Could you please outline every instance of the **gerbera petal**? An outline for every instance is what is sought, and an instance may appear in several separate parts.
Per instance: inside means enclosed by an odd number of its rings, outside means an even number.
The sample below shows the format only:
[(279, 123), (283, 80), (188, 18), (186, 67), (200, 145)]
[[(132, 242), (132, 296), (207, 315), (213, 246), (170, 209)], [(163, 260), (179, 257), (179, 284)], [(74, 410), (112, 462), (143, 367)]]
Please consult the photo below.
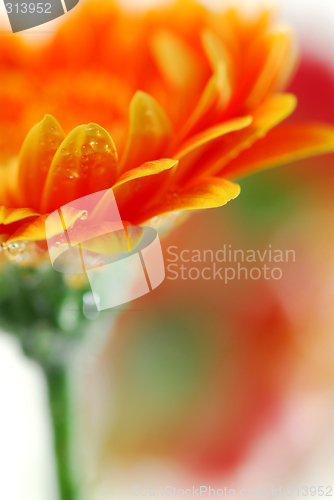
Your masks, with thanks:
[(0, 165), (0, 196), (1, 204), (14, 208), (18, 208), (22, 206), (23, 202), (23, 196), (19, 188), (19, 179), (18, 175), (19, 165), (16, 158), (9, 161), (4, 165)]
[(141, 91), (137, 91), (130, 104), (130, 127), (128, 140), (121, 163), (121, 172), (135, 168), (150, 160), (157, 160), (161, 155), (169, 144), (172, 136), (172, 129), (168, 118), (164, 111), (156, 101), (149, 95)]
[(177, 165), (178, 162), (177, 159), (161, 159), (159, 160), (153, 161), (145, 163), (139, 167), (128, 171), (123, 174), (117, 181), (113, 186), (113, 190), (114, 189), (121, 185), (130, 181), (144, 177), (155, 175), (163, 171), (168, 170)]
[(226, 108), (231, 96), (231, 87), (226, 62), (222, 61), (218, 61), (215, 73), (212, 76), (206, 86), (194, 111), (180, 133), (177, 141), (177, 145), (191, 134), (198, 132), (204, 129), (207, 124), (211, 122), (220, 115), (225, 108)]
[(77, 127), (68, 135), (59, 147), (53, 159), (44, 188), (41, 205), (41, 212), (51, 212), (63, 205), (92, 192), (97, 192), (109, 188), (117, 178), (117, 152), (114, 144), (108, 132), (98, 125), (92, 123)]
[(176, 153), (175, 158), (181, 162), (173, 176), (173, 184), (182, 182), (182, 179), (186, 177), (190, 169), (193, 169), (196, 159), (205, 151), (209, 143), (227, 134), (246, 128), (251, 124), (253, 119), (252, 116), (245, 116), (228, 121), (206, 130), (203, 132), (196, 135), (191, 139), (185, 143), (180, 151)]
[(329, 125), (312, 123), (306, 124), (298, 124), (284, 125), (269, 132), (265, 138), (261, 139), (250, 148), (242, 153), (221, 171), (221, 174), (236, 177), (247, 175), (256, 171), (288, 163), (308, 157), (328, 153), (334, 151), (334, 127)]
[(48, 172), (55, 154), (58, 148), (64, 139), (65, 135), (60, 125), (55, 118), (50, 115), (46, 115), (42, 121), (34, 126), (28, 134), (22, 146), (19, 159), (19, 182), (20, 192), (25, 194), (21, 203), (27, 206), (38, 210), (40, 206), (40, 199)]
[(201, 209), (219, 207), (224, 205), (229, 201), (237, 197), (240, 192), (240, 186), (225, 179), (216, 178), (205, 178), (199, 179), (188, 187), (173, 193), (168, 194), (160, 203), (153, 207), (148, 211), (141, 214), (140, 219), (135, 223), (141, 223), (154, 217), (169, 212), (188, 210)]
[[(164, 180), (158, 175), (177, 166), (178, 161), (170, 159), (162, 159), (156, 161), (148, 162), (135, 169), (125, 172), (111, 188), (114, 193), (123, 219), (132, 220), (128, 217), (124, 217), (124, 208), (127, 202), (131, 197), (131, 203), (130, 210), (136, 211), (149, 200), (153, 199), (152, 193), (155, 194), (158, 188), (164, 184)], [(103, 219), (103, 215), (109, 210), (110, 199), (107, 192), (92, 214), (92, 218)]]
[(198, 58), (189, 45), (175, 34), (170, 31), (161, 29), (154, 34), (151, 39), (151, 45), (153, 54), (156, 62), (163, 76), (169, 84), (180, 89), (185, 89), (190, 87), (201, 72), (201, 67)]
[(11, 224), (15, 222), (20, 221), (27, 218), (40, 215), (35, 211), (34, 210), (27, 208), (22, 208), (16, 209), (8, 208), (4, 206), (0, 206), (0, 224), (6, 225)]
[(257, 140), (265, 136), (268, 131), (274, 127), (292, 113), (296, 106), (296, 98), (291, 94), (276, 94), (266, 99), (252, 114), (253, 120), (250, 126), (242, 130), (234, 132), (228, 135), (213, 141), (208, 150), (198, 159), (196, 168), (191, 171), (192, 176), (200, 175), (211, 176), (216, 175), (225, 166), (236, 157), (244, 150), (252, 147)]
[(221, 39), (212, 31), (207, 29), (202, 32), (202, 39), (203, 47), (206, 53), (212, 68), (214, 72), (217, 70), (218, 66), (221, 61), (225, 63), (227, 67), (229, 76), (231, 81), (232, 60), (231, 55)]
[(175, 156), (176, 159), (180, 160), (196, 149), (202, 146), (211, 141), (229, 133), (246, 128), (251, 124), (253, 120), (252, 116), (245, 116), (228, 121), (208, 129), (196, 135), (184, 144), (182, 148)]
[[(105, 255), (112, 255), (124, 252), (128, 252), (130, 248), (135, 248), (140, 242), (144, 233), (144, 228), (136, 226), (127, 225), (125, 222), (126, 230), (110, 231), (106, 227), (105, 233), (96, 237), (93, 234), (91, 239), (82, 242), (81, 247), (86, 250)], [(82, 241), (79, 234), (78, 235), (78, 244)], [(85, 232), (85, 238), (87, 238), (87, 233)]]
[(246, 101), (245, 105), (250, 108), (256, 107), (274, 87), (281, 68), (289, 53), (290, 45), (290, 38), (288, 33), (273, 33), (268, 36), (269, 48), (267, 58), (263, 65), (262, 71), (257, 77), (256, 81)]
[[(45, 223), (50, 214), (43, 214), (26, 222), (15, 231), (8, 240), (8, 242), (25, 240), (30, 241), (41, 241), (46, 239), (47, 236), (49, 239), (63, 233), (63, 227), (59, 223), (57, 218), (49, 219), (48, 230), (48, 234), (46, 235)], [(73, 207), (62, 207), (62, 212), (66, 219), (67, 227), (71, 227), (82, 215), (84, 211), (75, 210)]]
[(7, 243), (18, 241), (41, 241), (46, 239), (45, 222), (49, 214), (45, 214), (38, 217), (38, 218), (28, 221), (20, 226), (10, 237), (7, 241)]

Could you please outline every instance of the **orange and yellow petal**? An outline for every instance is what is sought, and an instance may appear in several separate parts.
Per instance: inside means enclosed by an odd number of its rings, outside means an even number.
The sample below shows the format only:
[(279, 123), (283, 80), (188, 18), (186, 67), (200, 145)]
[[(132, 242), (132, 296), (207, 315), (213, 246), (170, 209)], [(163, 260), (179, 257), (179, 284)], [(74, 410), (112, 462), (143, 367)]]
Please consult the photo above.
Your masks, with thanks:
[(293, 112), (296, 106), (296, 98), (291, 94), (275, 94), (266, 99), (258, 108), (252, 112), (253, 119), (251, 124), (245, 128), (222, 137), (212, 142), (209, 147), (198, 160), (191, 172), (193, 178), (200, 175), (211, 176), (217, 175), (228, 163), (239, 155), (243, 151), (251, 148), (256, 141), (265, 135)]
[(243, 152), (220, 172), (220, 175), (238, 178), (244, 175), (248, 175), (258, 171), (296, 161), (301, 159), (328, 153), (334, 151), (334, 127), (326, 124), (308, 123), (296, 124), (283, 125), (270, 131), (265, 138), (258, 140), (250, 149)]
[(0, 225), (8, 225), (20, 221), (24, 220), (31, 217), (40, 215), (35, 211), (31, 209), (27, 208), (20, 208), (16, 209), (10, 208), (4, 206), (0, 206)]
[(236, 198), (240, 193), (240, 185), (222, 178), (214, 177), (212, 178), (205, 178), (199, 179), (187, 187), (181, 190), (167, 194), (161, 202), (146, 212), (144, 212), (136, 223), (141, 223), (154, 217), (170, 212), (201, 209), (221, 207), (231, 200)]
[(66, 137), (57, 150), (50, 167), (43, 191), (41, 203), (41, 213), (52, 212), (58, 208), (74, 200), (90, 193), (110, 188), (117, 178), (118, 155), (113, 141), (107, 131), (93, 122), (76, 128)]
[(203, 155), (212, 142), (229, 134), (246, 128), (250, 126), (253, 120), (252, 116), (246, 116), (227, 121), (220, 124), (194, 136), (183, 144), (181, 149), (173, 156), (180, 161), (179, 166), (173, 177), (173, 184), (180, 183), (187, 180), (187, 176), (191, 175), (195, 165), (201, 155)]
[(166, 114), (159, 104), (149, 95), (138, 90), (133, 98), (130, 105), (130, 124), (129, 135), (124, 153), (122, 159), (120, 168), (122, 173), (135, 168), (148, 161), (157, 160), (161, 158), (162, 154), (170, 143), (172, 136), (172, 127)]
[(123, 220), (127, 220), (134, 224), (139, 215), (149, 206), (153, 204), (160, 199), (165, 188), (168, 184), (174, 173), (177, 168), (178, 161), (174, 159), (161, 159), (156, 161), (147, 163), (132, 171), (131, 175), (127, 175), (119, 180), (113, 189), (118, 206)]
[(18, 173), (19, 181), (19, 189), (22, 194), (22, 204), (37, 210), (40, 208), (40, 199), (49, 170), (51, 164), (57, 150), (65, 138), (65, 134), (56, 119), (50, 115), (46, 115), (42, 121), (34, 126), (28, 134), (22, 146), (19, 158), (19, 169)]

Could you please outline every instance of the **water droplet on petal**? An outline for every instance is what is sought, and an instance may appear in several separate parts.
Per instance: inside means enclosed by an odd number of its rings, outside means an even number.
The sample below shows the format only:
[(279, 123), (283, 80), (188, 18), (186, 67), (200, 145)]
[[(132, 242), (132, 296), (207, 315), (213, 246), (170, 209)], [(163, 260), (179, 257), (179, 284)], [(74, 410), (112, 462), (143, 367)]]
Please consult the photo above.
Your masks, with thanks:
[(75, 170), (67, 169), (67, 175), (68, 179), (76, 179), (80, 178), (80, 174)]
[(93, 153), (94, 152), (91, 146), (91, 144), (86, 143), (82, 145), (81, 150), (83, 154), (84, 156), (85, 154), (85, 156)]
[(80, 220), (84, 221), (87, 220), (88, 216), (89, 216), (89, 212), (88, 211), (84, 211), (80, 217)]
[(99, 135), (100, 134), (100, 130), (98, 126), (94, 125), (89, 125), (87, 128), (87, 130), (93, 138)]
[(109, 148), (109, 146), (105, 140), (103, 139), (96, 139), (89, 144), (96, 153), (100, 153), (107, 152)]
[(13, 242), (8, 245), (7, 245), (6, 249), (8, 253), (9, 258), (11, 258), (15, 259), (19, 254), (24, 252), (26, 248), (26, 243), (24, 242)]

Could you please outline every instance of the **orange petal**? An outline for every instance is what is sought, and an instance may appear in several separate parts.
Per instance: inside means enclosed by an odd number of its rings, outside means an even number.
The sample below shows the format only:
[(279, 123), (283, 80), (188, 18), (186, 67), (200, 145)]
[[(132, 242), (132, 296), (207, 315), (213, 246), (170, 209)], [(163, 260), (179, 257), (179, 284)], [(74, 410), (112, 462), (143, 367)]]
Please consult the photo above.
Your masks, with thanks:
[(109, 134), (101, 127), (92, 123), (77, 127), (68, 135), (59, 147), (52, 162), (44, 188), (41, 205), (41, 212), (50, 212), (76, 199), (91, 193), (100, 191), (109, 188), (117, 178), (117, 152), (114, 144)]
[(188, 210), (211, 208), (219, 207), (224, 205), (229, 201), (237, 197), (240, 192), (240, 186), (223, 178), (203, 178), (198, 180), (187, 188), (178, 191), (167, 195), (160, 203), (148, 211), (143, 213), (140, 218), (136, 223), (141, 223), (154, 217), (165, 213), (177, 211)]
[(38, 213), (28, 208), (14, 209), (1, 206), (0, 209), (0, 224), (6, 225), (31, 217), (40, 215)]
[(223, 61), (218, 61), (215, 73), (213, 75), (207, 84), (195, 109), (179, 136), (177, 145), (191, 134), (202, 130), (211, 122), (220, 115), (225, 108), (226, 108), (231, 96), (231, 87), (226, 63)]
[(214, 176), (231, 161), (246, 149), (251, 148), (255, 141), (264, 136), (270, 129), (274, 127), (292, 113), (296, 105), (296, 97), (290, 94), (275, 94), (266, 99), (253, 113), (253, 121), (250, 126), (242, 130), (234, 132), (213, 142), (209, 149), (198, 160), (191, 173), (194, 177), (205, 173), (205, 176)]
[(46, 239), (45, 224), (46, 219), (49, 215), (47, 214), (40, 216), (36, 219), (27, 222), (23, 224), (16, 230), (14, 234), (13, 233), (6, 243), (17, 241), (40, 241)]
[(181, 162), (173, 176), (173, 183), (180, 183), (187, 175), (189, 170), (193, 167), (196, 160), (206, 150), (205, 146), (207, 147), (208, 143), (227, 134), (246, 128), (252, 123), (253, 118), (249, 116), (238, 118), (228, 121), (206, 130), (203, 132), (194, 136), (182, 146), (182, 149), (173, 156)]
[(148, 162), (134, 169), (128, 171), (123, 174), (117, 181), (113, 186), (113, 190), (114, 189), (121, 185), (130, 181), (144, 177), (155, 175), (166, 170), (168, 170), (177, 165), (178, 162), (177, 159), (161, 159), (154, 161)]
[(227, 64), (228, 74), (230, 74), (233, 64), (232, 60), (231, 55), (221, 39), (212, 31), (208, 29), (205, 29), (202, 34), (202, 41), (203, 47), (206, 53), (210, 63), (213, 71), (216, 71), (221, 61)]
[(152, 51), (156, 62), (163, 76), (168, 83), (180, 89), (188, 88), (201, 73), (202, 68), (196, 55), (192, 50), (190, 46), (174, 33), (165, 29), (162, 29), (153, 34), (151, 41)]
[[(20, 241), (24, 240), (31, 241), (37, 241), (46, 240), (45, 222), (49, 215), (50, 214), (45, 214), (40, 216), (36, 217), (32, 220), (28, 221), (20, 226), (16, 231), (8, 240), (8, 242), (15, 241)], [(82, 216), (84, 211), (79, 211), (72, 208), (74, 207), (62, 207), (63, 216), (66, 209), (66, 220), (69, 228)], [(48, 229), (48, 237), (49, 239), (63, 232), (63, 228), (59, 224), (55, 223), (52, 228), (49, 222)]]
[(164, 111), (154, 99), (149, 95), (141, 91), (137, 91), (130, 104), (130, 128), (128, 140), (121, 164), (121, 173), (139, 166), (145, 162), (157, 160), (163, 153), (169, 144), (171, 139), (172, 131), (170, 123)]
[(307, 157), (314, 156), (334, 151), (334, 127), (330, 125), (310, 123), (308, 124), (298, 124), (284, 125), (269, 132), (265, 138), (261, 139), (253, 145), (253, 147), (245, 151), (222, 170), (221, 174), (236, 177), (247, 175), (256, 171), (265, 169), (302, 159)]
[(21, 191), (19, 187), (19, 175), (18, 177), (19, 165), (16, 157), (5, 164), (6, 165), (0, 165), (0, 204), (14, 208), (18, 208), (24, 205)]
[[(127, 226), (126, 230), (108, 231), (106, 227), (106, 233), (97, 237), (93, 237), (81, 243), (81, 247), (86, 250), (96, 253), (107, 255), (112, 255), (120, 253), (128, 252), (130, 248), (135, 248), (140, 242), (144, 233), (144, 228), (136, 226)], [(78, 235), (78, 243), (80, 243), (80, 235)], [(88, 235), (85, 232), (85, 237)]]
[(247, 127), (251, 124), (253, 120), (252, 116), (245, 116), (228, 121), (208, 129), (198, 134), (193, 137), (182, 146), (182, 148), (175, 156), (176, 159), (180, 160), (196, 149), (206, 144), (211, 141), (229, 133), (235, 131), (243, 129)]
[(46, 115), (42, 121), (34, 126), (28, 134), (22, 146), (19, 159), (19, 185), (21, 193), (23, 193), (23, 204), (38, 210), (40, 206), (40, 199), (48, 172), (55, 154), (58, 148), (64, 139), (65, 135), (57, 120), (50, 115)]
[[(135, 169), (125, 172), (112, 187), (112, 191), (114, 192), (118, 206), (120, 210), (123, 220), (132, 220), (125, 216), (125, 208), (129, 213), (132, 211), (138, 211), (141, 206), (151, 200), (161, 185), (164, 184), (165, 179), (161, 179), (161, 176), (157, 175), (169, 170), (178, 165), (178, 160), (162, 159), (152, 162), (146, 163)], [(109, 208), (109, 198), (107, 192), (94, 211), (92, 216), (101, 219)]]
[(274, 33), (269, 35), (268, 34), (269, 48), (267, 58), (264, 62), (261, 72), (257, 77), (256, 81), (245, 103), (248, 108), (253, 108), (258, 105), (273, 88), (275, 85), (279, 72), (288, 56), (290, 47), (290, 39), (288, 33)]

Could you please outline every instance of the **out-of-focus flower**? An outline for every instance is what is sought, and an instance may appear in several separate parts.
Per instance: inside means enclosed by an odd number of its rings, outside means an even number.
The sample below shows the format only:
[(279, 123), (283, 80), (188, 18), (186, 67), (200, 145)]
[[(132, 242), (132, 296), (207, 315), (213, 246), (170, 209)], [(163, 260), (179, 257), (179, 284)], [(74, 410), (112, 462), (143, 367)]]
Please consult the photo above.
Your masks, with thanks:
[[(1, 148), (0, 189), (0, 229), (6, 250), (16, 256), (19, 244), (45, 240), (45, 219), (50, 212), (82, 196), (112, 187), (123, 220), (135, 225), (171, 212), (220, 206), (239, 195), (239, 186), (227, 179), (303, 157), (334, 150), (334, 129), (328, 125), (307, 123), (275, 127), (293, 112), (297, 102), (293, 95), (281, 93), (295, 65), (295, 49), (291, 34), (271, 21), (271, 10), (264, 10), (253, 19), (246, 19), (234, 8), (219, 14), (210, 13), (197, 4), (186, 0), (142, 14), (125, 13), (111, 1), (87, 1), (58, 31), (51, 41), (36, 48), (13, 36), (4, 38), (0, 51)], [(18, 157), (19, 146), (30, 128), (43, 113), (48, 113), (26, 136)], [(100, 208), (102, 213), (108, 209), (108, 199)], [(60, 125), (49, 113), (55, 114), (66, 131)], [(97, 121), (74, 128), (77, 123)]]
[[(174, 467), (182, 476), (192, 472), (198, 481), (208, 476), (215, 477), (234, 471), (243, 464), (249, 452), (261, 435), (274, 425), (280, 413), (282, 401), (294, 376), (295, 352), (290, 324), (279, 301), (265, 280), (256, 281), (237, 280), (227, 286), (219, 280), (184, 280), (180, 278), (176, 281), (167, 281), (156, 292), (140, 299), (135, 309), (121, 314), (103, 352), (94, 359), (93, 365), (87, 372), (84, 384), (88, 411), (83, 413), (85, 431), (90, 440), (84, 448), (95, 449), (97, 445), (99, 458), (106, 469), (112, 464), (127, 468), (144, 464), (160, 463)], [(188, 221), (182, 229), (166, 237), (165, 245), (178, 245), (179, 249), (196, 247), (202, 254), (204, 250), (218, 248), (224, 231), (220, 219), (198, 217), (196, 227)], [(229, 242), (240, 241), (240, 233), (231, 229)], [(208, 262), (184, 264), (189, 266), (210, 267)]]

